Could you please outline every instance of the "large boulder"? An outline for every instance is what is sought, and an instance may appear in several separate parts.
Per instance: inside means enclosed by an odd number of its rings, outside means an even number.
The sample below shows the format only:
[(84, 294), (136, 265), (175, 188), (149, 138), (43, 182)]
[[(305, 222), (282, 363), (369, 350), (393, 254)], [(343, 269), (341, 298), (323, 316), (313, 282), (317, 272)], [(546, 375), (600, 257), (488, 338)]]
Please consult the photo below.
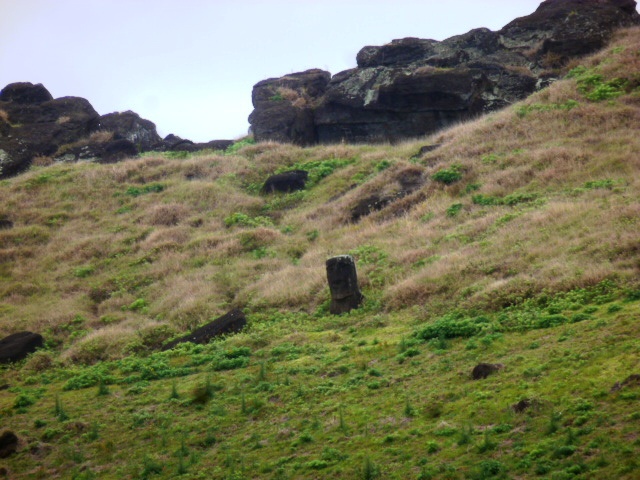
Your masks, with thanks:
[(559, 76), (555, 70), (571, 58), (593, 52), (602, 47), (616, 28), (640, 24), (635, 0), (547, 0), (531, 15), (514, 20), (496, 33), (483, 27), (442, 41), (414, 38), (399, 39), (382, 46), (366, 46), (357, 54), (357, 68), (338, 73), (325, 85), (314, 89), (310, 102), (304, 94), (309, 79), (325, 81), (327, 73), (313, 70), (266, 80), (257, 84), (253, 91), (254, 110), (249, 119), (257, 141), (272, 140), (303, 144), (315, 143), (395, 141), (424, 135), (483, 113), (497, 110), (526, 97)]
[(182, 343), (188, 342), (200, 344), (206, 344), (212, 339), (221, 335), (240, 332), (246, 326), (246, 317), (242, 311), (238, 309), (233, 309), (224, 315), (180, 338), (174, 340), (164, 345), (163, 350), (168, 350)]
[(108, 113), (100, 117), (99, 122), (99, 129), (105, 131), (113, 132), (116, 139), (125, 139), (137, 146), (139, 152), (145, 152), (154, 150), (156, 145), (163, 140), (157, 133), (156, 126), (153, 122), (142, 118), (136, 113), (132, 111)]
[(75, 142), (97, 130), (99, 115), (87, 100), (77, 97), (67, 97), (52, 99), (51, 95), (43, 86), (24, 82), (7, 85), (0, 93), (0, 178), (16, 174), (28, 168), (36, 156), (53, 156), (61, 146)]
[(316, 143), (318, 139), (315, 129), (314, 120), (314, 110), (319, 99), (324, 93), (331, 77), (330, 73), (317, 69), (307, 71), (261, 81), (253, 87), (252, 98), (254, 109), (249, 118), (253, 134), (257, 141), (271, 140), (277, 141), (290, 142), (301, 145), (308, 145)]
[(0, 340), (0, 363), (12, 363), (24, 359), (29, 354), (34, 352), (44, 344), (43, 337), (39, 334), (27, 331), (23, 331), (8, 336)]
[(34, 84), (27, 82), (19, 82), (8, 85), (0, 93), (0, 101), (5, 102), (12, 102), (18, 104), (39, 104), (53, 99), (53, 98), (49, 91), (41, 84), (34, 85)]

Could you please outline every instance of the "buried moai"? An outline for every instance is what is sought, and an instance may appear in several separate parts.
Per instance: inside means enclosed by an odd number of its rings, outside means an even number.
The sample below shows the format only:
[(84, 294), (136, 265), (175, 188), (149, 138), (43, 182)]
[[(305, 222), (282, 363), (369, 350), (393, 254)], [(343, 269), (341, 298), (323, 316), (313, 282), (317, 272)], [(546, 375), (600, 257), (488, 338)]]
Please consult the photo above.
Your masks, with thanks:
[(364, 298), (358, 287), (357, 276), (355, 262), (352, 256), (348, 255), (341, 255), (328, 259), (326, 263), (327, 277), (331, 293), (331, 300), (330, 313), (335, 314), (345, 313), (360, 306)]

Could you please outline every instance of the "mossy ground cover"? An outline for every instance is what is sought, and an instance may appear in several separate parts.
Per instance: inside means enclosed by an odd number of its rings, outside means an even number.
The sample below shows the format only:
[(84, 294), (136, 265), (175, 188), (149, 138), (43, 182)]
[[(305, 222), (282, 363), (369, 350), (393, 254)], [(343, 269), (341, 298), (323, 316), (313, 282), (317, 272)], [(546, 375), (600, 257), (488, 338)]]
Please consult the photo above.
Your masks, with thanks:
[[(636, 82), (640, 43), (637, 29), (621, 33), (610, 48), (582, 62), (584, 67), (521, 104), (429, 137), (395, 145), (335, 145), (306, 148), (244, 140), (226, 152), (173, 156), (153, 155), (112, 165), (63, 164), (34, 168), (21, 176), (0, 182), (0, 214), (14, 223), (0, 232), (0, 333), (30, 330), (44, 334), (46, 348), (1, 372), (0, 411), (3, 426), (20, 436), (19, 453), (2, 461), (11, 478), (549, 478), (637, 478), (637, 385), (631, 382), (612, 392), (613, 385), (638, 372), (638, 260), (640, 141), (635, 128), (640, 120)], [(363, 307), (345, 316), (330, 316), (324, 262), (330, 255), (353, 254), (366, 300)], [(159, 352), (162, 344), (235, 307), (245, 310), (249, 325), (244, 332), (209, 344)], [(301, 193), (260, 195), (260, 185), (271, 173), (307, 167), (313, 179)], [(354, 223), (349, 212), (361, 201), (382, 190), (396, 201)], [(472, 381), (469, 373), (478, 362), (499, 363), (505, 367), (484, 380)], [(615, 96), (588, 98), (599, 84), (617, 88)], [(425, 143), (442, 145), (421, 157), (414, 156)], [(408, 179), (419, 182), (417, 189), (402, 197)]]
[[(72, 367), (27, 373), (18, 366), (4, 372), (14, 385), (3, 395), (0, 409), (6, 423), (22, 436), (26, 448), (9, 465), (24, 478), (44, 478), (63, 472), (74, 478), (171, 478), (181, 473), (186, 478), (316, 478), (320, 470), (323, 478), (364, 478), (367, 461), (380, 478), (632, 478), (637, 473), (636, 404), (639, 393), (637, 385), (611, 391), (613, 385), (636, 371), (640, 343), (634, 334), (640, 302), (634, 293), (610, 287), (605, 298), (575, 294), (514, 307), (503, 314), (518, 317), (557, 315), (576, 319), (559, 325), (523, 328), (516, 332), (478, 331), (471, 334), (422, 338), (425, 327), (435, 324), (414, 312), (357, 312), (339, 317), (262, 313), (254, 318), (247, 332), (204, 346), (185, 346), (173, 351), (84, 367)], [(478, 362), (501, 362), (506, 368), (483, 380), (471, 380), (470, 371)], [(513, 405), (526, 400), (530, 407), (517, 414)]]

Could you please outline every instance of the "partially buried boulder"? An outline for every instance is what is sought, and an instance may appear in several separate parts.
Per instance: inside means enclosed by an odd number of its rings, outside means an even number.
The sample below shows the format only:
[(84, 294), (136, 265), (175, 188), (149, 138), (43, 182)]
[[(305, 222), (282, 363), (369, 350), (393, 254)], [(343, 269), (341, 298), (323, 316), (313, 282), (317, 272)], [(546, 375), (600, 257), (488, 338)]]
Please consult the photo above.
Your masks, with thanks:
[(138, 149), (131, 141), (121, 138), (117, 139), (110, 139), (105, 141), (99, 140), (90, 140), (86, 142), (78, 142), (78, 144), (65, 147), (62, 153), (54, 158), (57, 161), (69, 162), (82, 161), (94, 161), (100, 163), (112, 163), (120, 161), (126, 158), (135, 158), (138, 154)]
[(0, 436), (0, 458), (7, 458), (12, 455), (17, 451), (19, 440), (16, 434), (8, 430), (3, 432)]
[(504, 368), (504, 364), (495, 364), (481, 363), (474, 367), (472, 373), (472, 377), (474, 380), (485, 379), (490, 375)]
[(511, 405), (511, 409), (516, 413), (522, 413), (532, 407), (537, 406), (537, 401), (531, 399), (525, 398), (516, 403)]
[(99, 120), (99, 129), (106, 131), (113, 132), (116, 139), (126, 139), (136, 146), (140, 152), (151, 151), (162, 140), (156, 130), (156, 125), (151, 121), (141, 118), (137, 113), (130, 111), (124, 112), (116, 112), (101, 116)]
[(162, 350), (168, 350), (182, 343), (188, 342), (200, 344), (207, 344), (211, 339), (221, 335), (232, 333), (236, 333), (242, 330), (246, 324), (246, 317), (243, 312), (238, 309), (233, 309), (224, 315), (183, 337), (172, 341), (163, 346)]
[(0, 230), (13, 228), (14, 224), (12, 220), (5, 214), (0, 214)]
[(18, 361), (24, 359), (28, 354), (32, 353), (44, 345), (43, 337), (39, 334), (27, 331), (23, 331), (8, 336), (0, 340), (0, 363), (9, 363)]
[(626, 387), (640, 386), (640, 374), (632, 374), (627, 377), (624, 381), (620, 382), (616, 382), (613, 386), (610, 391), (612, 393), (616, 392)]
[(223, 151), (233, 144), (234, 140), (213, 140), (208, 142), (198, 143), (185, 139), (173, 134), (169, 134), (159, 143), (155, 145), (153, 150), (158, 151), (190, 152), (191, 153), (206, 150), (219, 150)]
[(304, 189), (308, 176), (308, 172), (303, 170), (293, 170), (270, 176), (265, 182), (262, 188), (263, 193), (283, 192), (284, 193), (296, 191)]

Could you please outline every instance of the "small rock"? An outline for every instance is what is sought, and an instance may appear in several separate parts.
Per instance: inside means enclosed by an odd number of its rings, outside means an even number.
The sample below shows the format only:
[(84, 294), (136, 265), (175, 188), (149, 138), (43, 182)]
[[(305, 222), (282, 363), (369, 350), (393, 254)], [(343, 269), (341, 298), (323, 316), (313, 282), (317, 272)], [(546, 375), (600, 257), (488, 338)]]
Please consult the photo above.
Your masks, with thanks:
[(516, 413), (522, 413), (533, 405), (533, 401), (529, 399), (523, 399), (516, 403), (512, 405), (511, 404), (511, 409)]

